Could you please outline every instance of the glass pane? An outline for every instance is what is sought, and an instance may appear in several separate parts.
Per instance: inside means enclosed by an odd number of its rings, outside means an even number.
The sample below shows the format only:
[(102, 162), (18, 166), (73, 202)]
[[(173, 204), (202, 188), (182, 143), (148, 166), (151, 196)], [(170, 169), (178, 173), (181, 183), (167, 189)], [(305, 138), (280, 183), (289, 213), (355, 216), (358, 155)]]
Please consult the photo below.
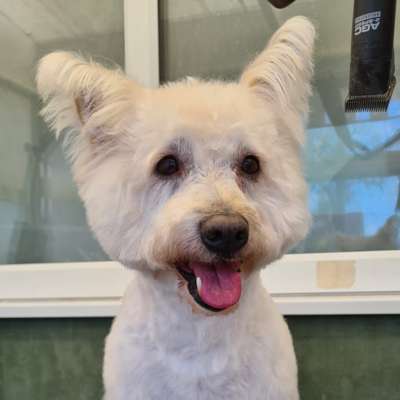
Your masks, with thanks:
[[(316, 51), (316, 71), (314, 95), (311, 101), (311, 113), (308, 129), (308, 141), (305, 151), (306, 171), (310, 189), (310, 208), (314, 217), (313, 227), (307, 239), (292, 251), (297, 252), (311, 252), (400, 249), (400, 201), (399, 197), (400, 155), (400, 84), (396, 89), (388, 113), (366, 113), (344, 114), (344, 104), (348, 83), (353, 2), (346, 0), (331, 2), (317, 0), (297, 1), (284, 10), (276, 10), (265, 0), (166, 0), (160, 2), (160, 25), (161, 81), (175, 80), (187, 76), (230, 79), (237, 77), (242, 69), (265, 45), (268, 38), (289, 17), (297, 15), (307, 15), (317, 24), (319, 33)], [(400, 24), (397, 24), (395, 43), (396, 60), (400, 60)]]
[(84, 216), (84, 210), (79, 199), (60, 146), (48, 131), (39, 115), (40, 103), (35, 90), (34, 77), (37, 60), (50, 51), (64, 49), (88, 53), (104, 62), (116, 62), (122, 66), (124, 62), (123, 21), (123, 0), (83, 0), (78, 2), (57, 0), (15, 0), (0, 2), (0, 134), (0, 264), (97, 260), (103, 260), (107, 258), (93, 238), (87, 226)]

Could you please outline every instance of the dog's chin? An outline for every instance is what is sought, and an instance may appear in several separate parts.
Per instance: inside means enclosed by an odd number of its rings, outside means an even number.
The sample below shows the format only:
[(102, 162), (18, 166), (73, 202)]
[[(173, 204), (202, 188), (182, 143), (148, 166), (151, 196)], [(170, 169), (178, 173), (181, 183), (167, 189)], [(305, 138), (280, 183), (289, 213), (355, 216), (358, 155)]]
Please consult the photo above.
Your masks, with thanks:
[(194, 312), (201, 312), (210, 315), (215, 315), (226, 314), (233, 311), (238, 305), (240, 300), (242, 289), (242, 278), (241, 267), (242, 263), (238, 260), (219, 260), (212, 262), (207, 262), (193, 261), (177, 263), (175, 267), (179, 282), (180, 292), (186, 300), (191, 305)]

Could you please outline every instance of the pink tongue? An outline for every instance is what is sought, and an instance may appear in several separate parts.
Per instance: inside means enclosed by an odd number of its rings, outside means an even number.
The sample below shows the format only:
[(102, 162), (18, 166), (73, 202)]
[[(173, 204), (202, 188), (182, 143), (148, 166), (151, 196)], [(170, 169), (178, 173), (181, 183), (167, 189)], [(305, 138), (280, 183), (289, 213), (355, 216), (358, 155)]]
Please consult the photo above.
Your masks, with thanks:
[(235, 272), (239, 267), (239, 263), (225, 263), (211, 264), (196, 262), (189, 264), (196, 277), (201, 278), (201, 287), (199, 291), (199, 295), (203, 302), (212, 307), (218, 309), (225, 309), (235, 304), (239, 301), (241, 294), (241, 279), (240, 272)]

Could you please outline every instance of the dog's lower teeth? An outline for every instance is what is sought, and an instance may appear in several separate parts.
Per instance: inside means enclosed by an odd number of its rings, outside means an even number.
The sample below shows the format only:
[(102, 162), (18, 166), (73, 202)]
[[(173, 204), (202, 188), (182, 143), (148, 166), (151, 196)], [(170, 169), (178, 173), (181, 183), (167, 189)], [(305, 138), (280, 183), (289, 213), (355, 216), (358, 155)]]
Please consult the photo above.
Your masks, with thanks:
[(201, 280), (198, 276), (196, 279), (196, 284), (198, 292), (201, 288)]

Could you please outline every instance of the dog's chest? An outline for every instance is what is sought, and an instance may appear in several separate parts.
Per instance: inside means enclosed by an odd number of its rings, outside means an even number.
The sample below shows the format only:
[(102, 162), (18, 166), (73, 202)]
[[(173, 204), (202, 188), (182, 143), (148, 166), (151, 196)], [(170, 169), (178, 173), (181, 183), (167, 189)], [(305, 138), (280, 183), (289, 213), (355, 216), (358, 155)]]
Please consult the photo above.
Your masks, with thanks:
[(130, 396), (125, 400), (135, 400), (140, 399), (157, 400), (162, 399), (185, 400), (189, 399), (198, 400), (242, 400), (247, 398), (251, 392), (252, 399), (263, 399), (267, 389), (268, 391), (266, 364), (262, 362), (260, 354), (239, 352), (233, 347), (229, 353), (222, 353), (220, 349), (213, 354), (196, 353), (195, 349), (186, 349), (181, 354), (175, 353), (171, 354), (155, 351), (145, 353), (140, 350), (131, 362), (132, 369), (127, 365), (125, 371), (127, 377), (123, 386), (130, 386)]
[[(139, 303), (136, 290), (132, 295), (130, 306), (122, 309), (114, 324), (106, 345), (104, 369), (104, 379), (106, 390), (106, 400), (268, 400), (297, 400), (296, 366), (290, 336), (282, 317), (273, 308), (272, 302), (261, 293), (253, 292), (256, 299), (246, 308), (246, 302), (237, 312), (226, 318), (199, 318), (169, 305), (168, 312), (160, 312), (161, 305), (152, 313), (145, 309), (146, 303)], [(258, 315), (254, 315), (254, 310), (259, 310)]]

